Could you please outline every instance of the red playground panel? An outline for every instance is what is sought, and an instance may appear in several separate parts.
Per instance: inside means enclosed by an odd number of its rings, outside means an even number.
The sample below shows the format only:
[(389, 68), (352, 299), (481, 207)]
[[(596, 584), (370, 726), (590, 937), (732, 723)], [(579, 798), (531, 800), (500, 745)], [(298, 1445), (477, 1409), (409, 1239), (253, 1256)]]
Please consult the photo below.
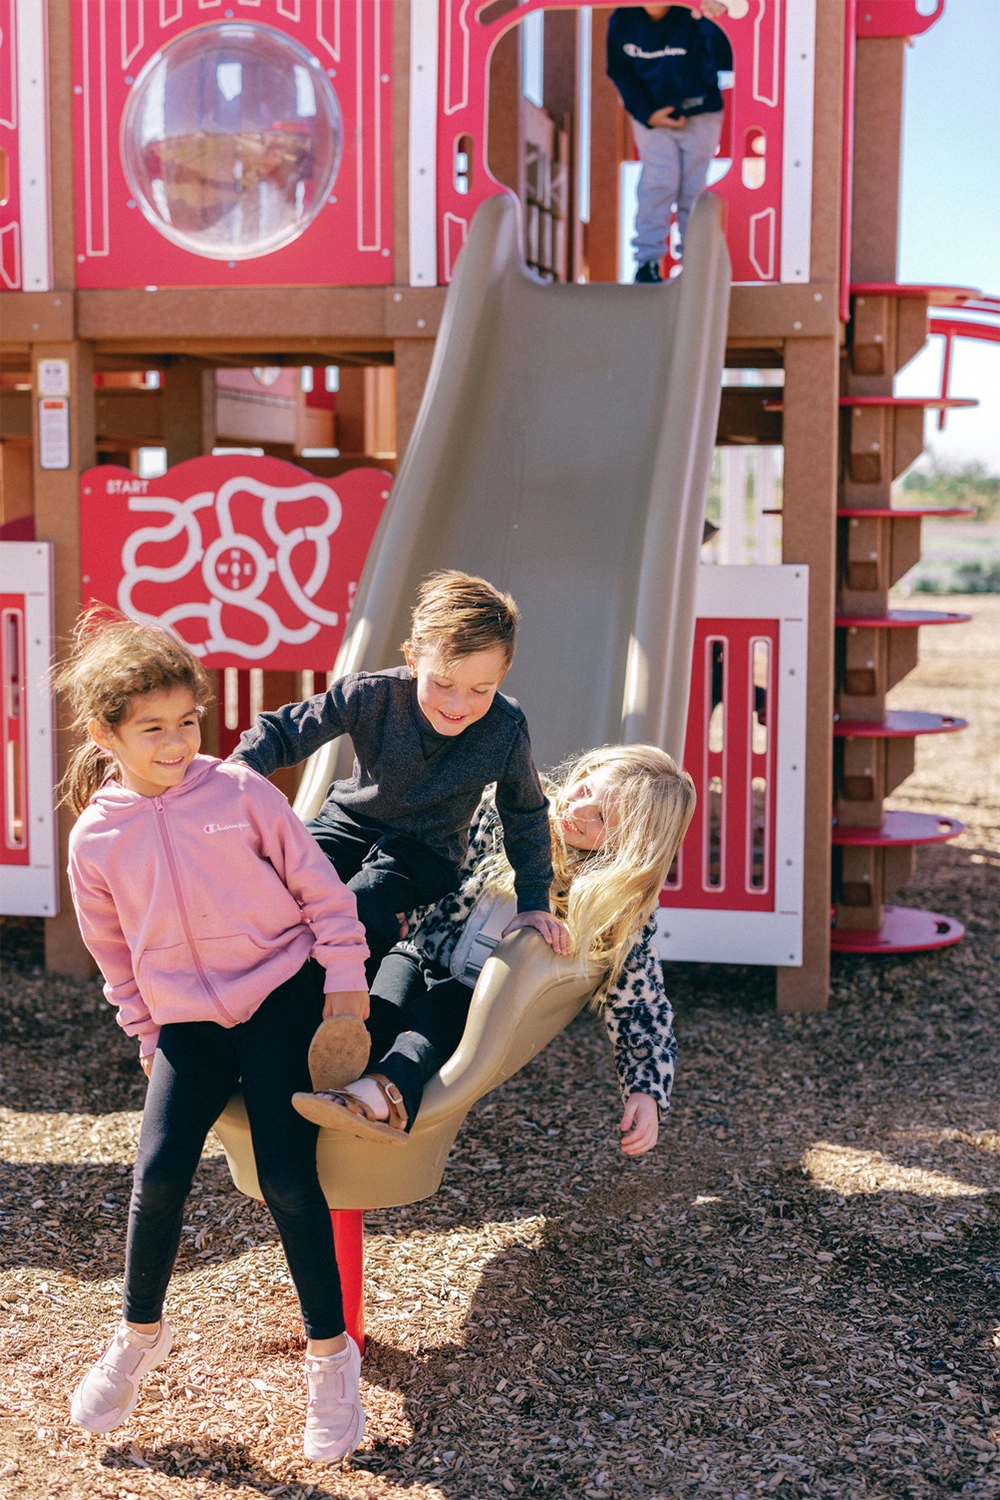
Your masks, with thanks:
[(691, 827), (660, 897), (660, 907), (713, 908), (724, 911), (775, 911), (775, 755), (778, 733), (777, 683), (779, 670), (779, 621), (775, 619), (697, 619), (684, 762), (693, 776), (699, 796)]
[(282, 459), (239, 454), (198, 457), (174, 466), (158, 479), (146, 480), (119, 466), (100, 465), (81, 474), (81, 593), (83, 600), (116, 607), (130, 616), (176, 629), (209, 669), (250, 668), (279, 671), (326, 670), (338, 651), (365, 560), (389, 492), (392, 476), (374, 467), (353, 468), (332, 479), (320, 479)]
[(2, 807), (3, 831), (0, 841), (0, 864), (29, 866), (31, 862), (29, 842), (31, 822), (28, 812), (28, 755), (25, 732), (26, 716), (25, 599), (23, 593), (0, 593), (0, 677), (2, 681), (2, 699), (0, 703), (0, 732), (2, 736), (2, 754), (0, 758), (0, 803)]
[[(80, 288), (336, 285), (392, 283), (392, 7), (387, 4), (291, 4), (286, 0), (259, 0), (236, 11), (176, 0), (87, 0), (73, 5), (74, 156), (77, 283)], [(330, 182), (315, 126), (331, 93), (343, 152)], [(203, 54), (151, 81), (150, 72), (179, 45), (196, 52), (203, 33)], [(126, 176), (123, 147), (151, 179), (147, 202)], [(316, 194), (300, 231), (282, 240), (281, 214), (295, 215)], [(216, 62), (217, 38), (226, 30), (233, 35), (233, 61)], [(283, 69), (295, 82), (289, 100), (276, 85)], [(223, 252), (227, 235), (245, 242), (231, 259)], [(267, 49), (283, 61), (265, 77)]]
[[(726, 234), (736, 282), (809, 281), (813, 97), (809, 65), (815, 43), (810, 7), (790, 7), (777, 0), (756, 0), (754, 5), (717, 21), (732, 43), (737, 87), (724, 93), (724, 122), (712, 189), (726, 204)], [(489, 59), (501, 34), (535, 10), (578, 9), (578, 0), (521, 0), (521, 5), (478, 5), (439, 0), (437, 72), (438, 76), (436, 217), (439, 283), (449, 282), (476, 209), (484, 199), (504, 190), (488, 169)]]
[(924, 951), (957, 944), (965, 935), (964, 925), (954, 918), (920, 909), (888, 906), (883, 907), (883, 924), (877, 931), (858, 929), (833, 928), (831, 932), (831, 947), (834, 952), (853, 953), (899, 953)]

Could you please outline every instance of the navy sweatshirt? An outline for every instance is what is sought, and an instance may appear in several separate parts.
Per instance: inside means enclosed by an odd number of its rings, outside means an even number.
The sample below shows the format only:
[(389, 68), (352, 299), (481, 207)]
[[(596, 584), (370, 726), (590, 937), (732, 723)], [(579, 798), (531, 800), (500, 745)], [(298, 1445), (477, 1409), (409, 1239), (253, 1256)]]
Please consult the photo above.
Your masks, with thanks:
[(718, 72), (732, 70), (732, 49), (723, 30), (705, 18), (696, 19), (687, 7), (671, 6), (660, 21), (653, 21), (641, 7), (617, 8), (610, 18), (607, 35), (607, 73), (617, 87), (627, 112), (644, 126), (653, 112), (668, 105), (684, 116), (722, 111), (723, 103), (718, 84)]
[(259, 715), (231, 757), (267, 777), (277, 768), (298, 764), (330, 740), (347, 733), (353, 742), (356, 758), (351, 779), (332, 783), (322, 813), (334, 817), (338, 808), (362, 823), (419, 839), (438, 855), (459, 866), (467, 851), (470, 824), (486, 785), (496, 782), (496, 804), (504, 829), (504, 844), (514, 873), (518, 910), (548, 910), (552, 870), (548, 804), (533, 763), (525, 716), (515, 701), (497, 692), (487, 713), (456, 736), (439, 736), (424, 719), (417, 702), (416, 684), (406, 666), (373, 673), (358, 672), (337, 680), (324, 694)]

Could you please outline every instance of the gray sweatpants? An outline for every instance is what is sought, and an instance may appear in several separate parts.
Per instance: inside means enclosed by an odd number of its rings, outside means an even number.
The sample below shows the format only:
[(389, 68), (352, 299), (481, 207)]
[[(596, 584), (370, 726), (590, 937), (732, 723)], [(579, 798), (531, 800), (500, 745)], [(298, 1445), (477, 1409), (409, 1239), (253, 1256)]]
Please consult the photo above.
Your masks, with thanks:
[(664, 254), (672, 207), (676, 202), (679, 239), (682, 249), (689, 215), (696, 199), (705, 186), (709, 164), (715, 155), (719, 143), (723, 116), (721, 112), (690, 116), (680, 128), (660, 127), (650, 128), (632, 119), (633, 132), (642, 167), (637, 189), (638, 201), (636, 228), (633, 244), (638, 264), (660, 260)]

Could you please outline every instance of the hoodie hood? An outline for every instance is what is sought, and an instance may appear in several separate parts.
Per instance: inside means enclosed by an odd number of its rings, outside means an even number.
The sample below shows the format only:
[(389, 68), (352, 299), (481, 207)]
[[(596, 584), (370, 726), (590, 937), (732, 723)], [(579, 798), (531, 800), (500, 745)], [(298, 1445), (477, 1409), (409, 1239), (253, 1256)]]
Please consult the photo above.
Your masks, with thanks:
[(97, 808), (110, 815), (118, 814), (127, 809), (156, 801), (169, 801), (184, 797), (200, 784), (213, 768), (222, 764), (219, 758), (198, 754), (188, 767), (181, 782), (175, 786), (166, 789), (154, 799), (130, 790), (120, 782), (113, 780), (107, 782), (92, 795), (88, 807)]

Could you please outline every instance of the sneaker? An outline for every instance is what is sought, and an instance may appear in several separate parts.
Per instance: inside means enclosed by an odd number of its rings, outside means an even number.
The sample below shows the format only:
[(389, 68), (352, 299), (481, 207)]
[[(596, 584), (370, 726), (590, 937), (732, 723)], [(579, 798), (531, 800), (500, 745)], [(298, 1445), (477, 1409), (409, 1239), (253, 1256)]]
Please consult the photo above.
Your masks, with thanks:
[(122, 1320), (109, 1348), (77, 1386), (71, 1399), (71, 1418), (78, 1425), (92, 1432), (103, 1433), (125, 1423), (137, 1403), (139, 1382), (146, 1373), (161, 1364), (170, 1352), (172, 1337), (168, 1324), (162, 1318), (158, 1330), (150, 1343), (148, 1336), (139, 1335)]
[(634, 283), (661, 283), (662, 279), (658, 261), (649, 261), (639, 265), (634, 276)]
[(334, 1462), (344, 1459), (358, 1446), (365, 1431), (365, 1415), (360, 1402), (359, 1384), (361, 1357), (357, 1344), (347, 1335), (347, 1353), (323, 1357), (306, 1356), (305, 1367), (308, 1391), (308, 1402), (304, 1438), (304, 1450), (307, 1457), (319, 1462)]

